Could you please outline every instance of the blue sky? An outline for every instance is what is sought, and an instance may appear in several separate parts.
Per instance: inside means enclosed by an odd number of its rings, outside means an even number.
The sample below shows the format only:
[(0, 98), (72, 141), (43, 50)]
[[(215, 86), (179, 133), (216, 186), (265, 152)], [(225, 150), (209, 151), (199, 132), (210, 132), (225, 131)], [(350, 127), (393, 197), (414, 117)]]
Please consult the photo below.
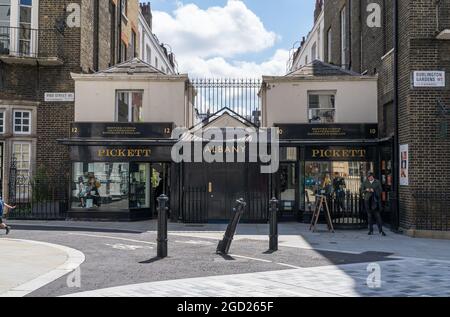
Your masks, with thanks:
[(161, 41), (172, 46), (176, 55), (181, 71), (190, 73), (196, 76), (204, 76), (225, 77), (242, 75), (244, 76), (277, 75), (284, 72), (284, 65), (289, 56), (288, 52), (296, 41), (307, 34), (313, 25), (313, 13), (315, 0), (187, 0), (183, 1), (169, 0), (151, 0), (154, 17), (154, 31)]

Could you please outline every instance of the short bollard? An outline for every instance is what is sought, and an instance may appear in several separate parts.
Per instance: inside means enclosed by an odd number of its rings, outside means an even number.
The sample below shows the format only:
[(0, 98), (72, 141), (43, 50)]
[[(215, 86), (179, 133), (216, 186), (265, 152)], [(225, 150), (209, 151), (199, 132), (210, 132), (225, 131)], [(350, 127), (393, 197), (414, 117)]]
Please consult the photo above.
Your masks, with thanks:
[(275, 198), (273, 198), (270, 202), (270, 235), (269, 250), (273, 252), (278, 251), (278, 218), (279, 206), (278, 208), (279, 201)]
[(158, 224), (157, 247), (157, 258), (164, 258), (168, 256), (168, 215), (167, 213), (168, 209), (167, 205), (168, 205), (169, 198), (165, 195), (161, 195), (161, 196), (157, 198), (158, 204)]
[(237, 204), (235, 208), (233, 209), (234, 213), (233, 217), (230, 222), (228, 226), (225, 234), (223, 240), (219, 242), (216, 253), (223, 255), (228, 255), (229, 251), (236, 232), (237, 227), (244, 212), (246, 205), (246, 203), (242, 197), (236, 202)]

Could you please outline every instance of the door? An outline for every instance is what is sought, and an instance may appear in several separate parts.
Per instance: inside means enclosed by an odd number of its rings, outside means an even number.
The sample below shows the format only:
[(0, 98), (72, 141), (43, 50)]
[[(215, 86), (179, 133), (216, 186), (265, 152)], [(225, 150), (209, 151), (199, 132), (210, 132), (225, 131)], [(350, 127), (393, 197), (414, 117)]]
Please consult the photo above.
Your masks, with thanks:
[(236, 200), (240, 198), (245, 198), (245, 196), (247, 185), (247, 170), (245, 164), (209, 164), (207, 168), (208, 193), (207, 197), (208, 201), (207, 205), (208, 215), (208, 221), (214, 221), (227, 220), (231, 219), (233, 209), (235, 206)]

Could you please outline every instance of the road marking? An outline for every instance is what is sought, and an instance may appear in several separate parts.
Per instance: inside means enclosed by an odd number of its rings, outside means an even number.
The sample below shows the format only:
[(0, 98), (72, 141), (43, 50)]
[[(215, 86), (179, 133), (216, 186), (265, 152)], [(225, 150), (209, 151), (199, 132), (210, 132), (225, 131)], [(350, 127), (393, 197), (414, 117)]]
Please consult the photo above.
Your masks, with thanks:
[(278, 265), (284, 266), (295, 269), (302, 269), (304, 268), (288, 264), (282, 263), (274, 263)]
[(141, 246), (130, 245), (122, 244), (105, 244), (105, 245), (113, 248), (114, 249), (128, 251), (135, 251), (141, 249), (153, 249), (153, 247)]
[(230, 254), (231, 257), (233, 257), (245, 259), (257, 261), (267, 263), (273, 263), (272, 261), (268, 260), (261, 259), (249, 257), (243, 256), (238, 255)]
[(115, 237), (99, 235), (86, 234), (74, 233), (69, 233), (69, 235), (80, 236), (97, 238), (101, 238), (108, 239), (126, 241), (130, 242), (139, 243), (153, 245), (157, 245), (157, 243), (150, 242), (138, 240), (129, 239), (125, 238)]
[(205, 241), (196, 241), (190, 240), (192, 241), (175, 241), (175, 243), (185, 244), (196, 245), (203, 245), (207, 246), (214, 245), (214, 243)]

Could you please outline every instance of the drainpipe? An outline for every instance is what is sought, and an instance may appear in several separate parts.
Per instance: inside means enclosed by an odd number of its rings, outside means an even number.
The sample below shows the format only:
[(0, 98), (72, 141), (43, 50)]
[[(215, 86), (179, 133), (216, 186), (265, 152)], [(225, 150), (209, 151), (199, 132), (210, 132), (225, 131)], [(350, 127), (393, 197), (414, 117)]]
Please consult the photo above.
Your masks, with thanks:
[(399, 167), (400, 157), (399, 148), (400, 144), (399, 139), (399, 83), (398, 85), (399, 75), (398, 65), (399, 61), (399, 37), (398, 0), (393, 0), (393, 31), (394, 51), (393, 56), (394, 62), (393, 68), (394, 78), (393, 82), (394, 96), (394, 118), (395, 116), (394, 124), (395, 122), (394, 139), (393, 164), (394, 170), (393, 185), (395, 193), (394, 196), (394, 206), (395, 218), (394, 229), (396, 232), (399, 228), (400, 220), (400, 213), (399, 190), (400, 189), (399, 182)]

